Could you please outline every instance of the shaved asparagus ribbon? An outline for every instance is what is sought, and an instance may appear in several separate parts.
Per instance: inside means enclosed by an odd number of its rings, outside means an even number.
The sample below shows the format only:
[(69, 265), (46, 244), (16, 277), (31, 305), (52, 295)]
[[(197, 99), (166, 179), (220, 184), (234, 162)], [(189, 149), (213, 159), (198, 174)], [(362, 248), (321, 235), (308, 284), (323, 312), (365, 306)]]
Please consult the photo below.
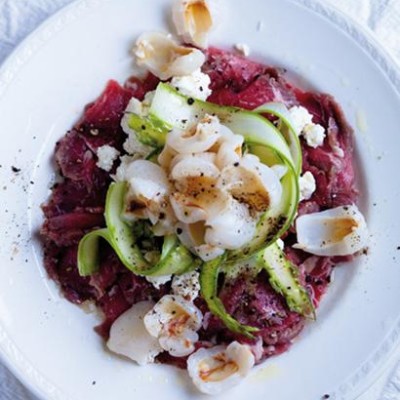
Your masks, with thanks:
[(99, 270), (99, 258), (98, 254), (99, 246), (99, 240), (104, 239), (110, 244), (123, 264), (131, 271), (137, 275), (148, 276), (161, 276), (175, 274), (181, 274), (198, 265), (194, 260), (191, 254), (179, 241), (175, 235), (171, 235), (165, 236), (160, 259), (159, 262), (152, 266), (144, 258), (139, 248), (136, 243), (132, 228), (121, 218), (127, 186), (126, 182), (111, 183), (108, 191), (106, 200), (105, 215), (107, 228), (96, 230), (87, 234), (81, 239), (78, 249), (78, 267), (80, 275), (85, 276), (91, 275)]

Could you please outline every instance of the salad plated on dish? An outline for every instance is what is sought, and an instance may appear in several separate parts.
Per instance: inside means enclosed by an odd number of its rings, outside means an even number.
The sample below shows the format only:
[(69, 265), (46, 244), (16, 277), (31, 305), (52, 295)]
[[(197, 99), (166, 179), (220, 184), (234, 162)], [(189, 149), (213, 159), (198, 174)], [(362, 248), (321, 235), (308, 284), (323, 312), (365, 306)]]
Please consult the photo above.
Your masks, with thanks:
[(254, 365), (287, 350), (308, 321), (316, 320), (316, 309), (331, 281), (334, 265), (350, 260), (366, 248), (368, 235), (365, 219), (357, 207), (358, 195), (353, 149), (352, 131), (340, 107), (331, 95), (304, 90), (288, 80), (284, 71), (249, 59), (247, 46), (239, 43), (232, 52), (208, 46), (208, 32), (218, 23), (216, 2), (201, 0), (177, 0), (171, 9), (178, 38), (163, 32), (145, 32), (137, 40), (133, 51), (137, 65), (146, 72), (143, 76), (131, 76), (123, 86), (111, 80), (99, 98), (85, 108), (82, 117), (57, 144), (54, 155), (61, 175), (44, 207), (45, 221), (41, 231), (45, 249), (45, 265), (50, 277), (58, 282), (65, 297), (76, 304), (91, 302), (103, 313), (103, 322), (95, 329), (107, 342), (108, 349), (141, 364), (157, 362), (186, 368), (195, 386), (204, 393), (216, 394), (238, 383)]

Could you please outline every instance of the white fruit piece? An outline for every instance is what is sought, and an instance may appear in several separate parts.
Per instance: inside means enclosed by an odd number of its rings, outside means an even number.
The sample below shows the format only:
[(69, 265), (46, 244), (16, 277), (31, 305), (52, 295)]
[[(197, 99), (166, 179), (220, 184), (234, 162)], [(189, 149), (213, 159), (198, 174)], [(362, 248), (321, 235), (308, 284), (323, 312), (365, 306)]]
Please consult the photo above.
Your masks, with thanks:
[(188, 372), (193, 381), (194, 385), (202, 392), (208, 394), (215, 395), (227, 390), (240, 383), (254, 365), (255, 361), (253, 353), (248, 345), (241, 344), (235, 341), (230, 343), (228, 347), (222, 346), (216, 346), (208, 349), (202, 348), (193, 353), (188, 359)]
[(172, 148), (166, 144), (165, 144), (162, 150), (157, 159), (158, 162), (161, 167), (168, 172), (170, 172), (171, 167), (171, 163), (172, 161), (178, 153)]
[(225, 126), (221, 126), (220, 133), (221, 131), (221, 137), (218, 142), (219, 146), (216, 159), (216, 164), (221, 170), (225, 167), (234, 165), (235, 163), (239, 162), (242, 156), (242, 147), (244, 140), (243, 136), (235, 134)]
[(177, 32), (182, 38), (186, 42), (202, 48), (206, 48), (208, 44), (208, 35), (213, 27), (214, 21), (213, 11), (212, 10), (213, 2), (209, 0), (176, 0), (173, 6), (172, 13), (173, 20)]
[(117, 318), (111, 326), (109, 339), (106, 346), (113, 352), (127, 357), (135, 361), (140, 365), (142, 365), (153, 362), (155, 357), (163, 350), (156, 339), (149, 334), (144, 325), (143, 318), (153, 307), (155, 303), (148, 301), (143, 301), (136, 304)]
[(251, 216), (248, 207), (244, 204), (239, 202), (231, 197), (229, 197), (229, 200), (224, 208), (222, 209), (211, 218), (207, 219), (206, 224), (205, 242), (209, 245), (230, 250), (237, 249), (241, 247), (252, 239), (255, 233), (257, 220)]
[(167, 80), (173, 77), (190, 75), (201, 67), (205, 61), (205, 55), (199, 50), (194, 48), (182, 46), (169, 35), (159, 32), (143, 33), (138, 39), (134, 51), (136, 58), (137, 64), (146, 68), (156, 76), (162, 80)]
[(208, 244), (204, 244), (194, 247), (195, 252), (202, 260), (206, 262), (214, 259), (224, 254), (225, 250), (222, 248), (216, 246), (212, 246)]
[(178, 295), (165, 295), (159, 301), (152, 310), (148, 312), (144, 318), (144, 323), (147, 330), (153, 337), (158, 338), (160, 344), (163, 349), (169, 352), (172, 356), (179, 357), (191, 354), (194, 350), (194, 345), (198, 340), (198, 336), (197, 332), (201, 327), (203, 316), (201, 312), (193, 303)]
[(220, 136), (220, 125), (218, 117), (212, 116), (206, 114), (195, 127), (185, 130), (175, 129), (170, 132), (167, 137), (167, 145), (169, 146), (179, 153), (184, 154), (188, 154), (205, 152), (211, 148), (216, 143)]
[(125, 174), (125, 178), (129, 183), (129, 188), (125, 199), (126, 207), (124, 214), (125, 219), (133, 221), (137, 219), (149, 219), (154, 224), (158, 222), (161, 214), (165, 212), (168, 205), (167, 200), (171, 187), (166, 174), (164, 170), (158, 165), (146, 160), (134, 160), (127, 168)]
[(270, 208), (278, 204), (282, 195), (282, 187), (279, 179), (276, 173), (269, 167), (264, 164), (254, 155), (248, 154), (235, 164), (227, 167), (222, 170), (217, 186), (218, 187), (231, 193), (233, 197), (241, 202), (245, 202), (254, 212), (263, 212)]
[(340, 256), (353, 254), (361, 250), (367, 246), (368, 242), (368, 232), (365, 220), (358, 208), (354, 205), (340, 206), (335, 208), (320, 212), (303, 215), (297, 218), (296, 225), (298, 243), (293, 246), (309, 253), (321, 256)]
[(176, 225), (176, 231), (180, 240), (184, 246), (194, 252), (196, 247), (204, 244), (204, 237), (206, 228), (204, 220), (199, 222), (191, 224), (186, 224), (179, 221)]

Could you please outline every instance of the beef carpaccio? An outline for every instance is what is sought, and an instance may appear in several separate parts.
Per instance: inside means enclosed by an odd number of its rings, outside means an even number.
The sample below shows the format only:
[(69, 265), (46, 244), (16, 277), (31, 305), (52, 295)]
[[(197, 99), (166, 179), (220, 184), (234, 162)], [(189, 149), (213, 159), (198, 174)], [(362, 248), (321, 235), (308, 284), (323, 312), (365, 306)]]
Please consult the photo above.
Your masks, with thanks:
[[(96, 166), (96, 150), (107, 143), (123, 153), (125, 135), (119, 124), (131, 96), (142, 100), (146, 93), (155, 89), (159, 81), (155, 76), (149, 75), (143, 80), (132, 77), (123, 86), (111, 80), (98, 99), (85, 107), (82, 117), (57, 144), (54, 156), (63, 180), (53, 187), (51, 197), (43, 207), (45, 221), (41, 231), (45, 249), (45, 265), (50, 278), (58, 283), (64, 296), (73, 303), (80, 304), (86, 301), (94, 301), (104, 314), (104, 321), (95, 330), (106, 339), (113, 321), (136, 302), (149, 299), (156, 301), (170, 291), (170, 282), (157, 289), (144, 278), (135, 275), (123, 266), (111, 248), (104, 241), (100, 249), (101, 270), (90, 277), (80, 277), (77, 266), (77, 250), (79, 241), (88, 231), (105, 226), (103, 214), (107, 189), (111, 182), (109, 174)], [(300, 203), (298, 213), (302, 215), (356, 202), (357, 196), (354, 179), (352, 131), (340, 108), (331, 95), (304, 91), (288, 82), (282, 70), (251, 61), (239, 55), (212, 48), (208, 52), (202, 71), (210, 76), (212, 93), (208, 101), (221, 105), (236, 106), (251, 110), (267, 102), (276, 101), (285, 103), (289, 107), (301, 105), (313, 115), (313, 120), (325, 128), (327, 137), (323, 145), (315, 148), (306, 146), (302, 137), (303, 172), (311, 171), (317, 184), (311, 198)], [(226, 308), (239, 322), (260, 328), (252, 340), (229, 331), (220, 320), (209, 312), (205, 301), (199, 296), (194, 303), (203, 312), (204, 318), (196, 347), (209, 347), (213, 344), (226, 343), (237, 340), (251, 345), (257, 362), (288, 349), (305, 324), (305, 318), (288, 308), (284, 298), (271, 287), (266, 273), (262, 272), (254, 278), (239, 276), (232, 280), (220, 280), (219, 294)], [(309, 254), (292, 247), (295, 242), (294, 227), (284, 238), (286, 255), (295, 265), (316, 307), (328, 287), (333, 268), (338, 262), (345, 261), (350, 257), (323, 257)], [(185, 368), (186, 357), (172, 357), (166, 351), (157, 356), (157, 361)], [(335, 154), (336, 147), (343, 149), (343, 154)]]

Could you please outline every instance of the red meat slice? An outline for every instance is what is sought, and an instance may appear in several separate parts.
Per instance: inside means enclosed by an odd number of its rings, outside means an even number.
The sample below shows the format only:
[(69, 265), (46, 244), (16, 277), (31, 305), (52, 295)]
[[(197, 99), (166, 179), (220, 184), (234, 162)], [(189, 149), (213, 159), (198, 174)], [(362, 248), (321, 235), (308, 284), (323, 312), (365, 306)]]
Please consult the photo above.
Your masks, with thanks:
[[(106, 318), (104, 322), (97, 327), (96, 331), (107, 339), (109, 335), (109, 330), (113, 322), (125, 311), (134, 304), (147, 300), (156, 300), (163, 295), (163, 292), (159, 293), (145, 278), (134, 275), (125, 269), (118, 277), (114, 285), (106, 291), (104, 295), (98, 299), (98, 304), (104, 313)], [(104, 270), (99, 273), (104, 274)], [(110, 270), (105, 273), (109, 274)]]
[(132, 96), (142, 101), (145, 95), (145, 94), (156, 89), (157, 86), (160, 81), (158, 78), (151, 74), (148, 74), (144, 80), (138, 78), (134, 76), (129, 78), (125, 83), (124, 87), (131, 92)]
[(239, 56), (213, 48), (209, 50), (207, 63), (203, 67), (203, 72), (207, 73), (210, 77), (212, 82), (211, 87), (214, 90), (208, 100), (217, 104), (229, 106), (235, 106), (251, 110), (267, 102), (274, 101), (279, 101), (284, 102), (288, 105), (297, 104), (294, 92), (291, 87), (283, 78), (282, 71), (274, 68), (267, 67)]
[(96, 213), (100, 214), (104, 211), (105, 198), (108, 184), (108, 180), (104, 185), (96, 190), (90, 190), (80, 181), (73, 181), (69, 179), (65, 179), (64, 181), (53, 186), (52, 191), (52, 195), (48, 203), (43, 206), (43, 210), (46, 217), (49, 218), (71, 212), (77, 209), (81, 209), (91, 213)]
[[(118, 131), (120, 124), (120, 120), (127, 105), (132, 96), (132, 91), (126, 89), (120, 86), (118, 82), (110, 80), (100, 97), (93, 103), (86, 107), (83, 117), (77, 124), (77, 129), (82, 128), (86, 130), (98, 130), (100, 135), (104, 131), (109, 137), (111, 133), (115, 133)], [(98, 136), (92, 134), (92, 136)]]
[(94, 229), (104, 226), (104, 220), (103, 213), (70, 212), (70, 213), (52, 217), (46, 220), (41, 230), (41, 234), (53, 242), (58, 246), (70, 246), (79, 242), (85, 233)]
[(126, 300), (124, 296), (122, 291), (118, 285), (114, 285), (111, 289), (100, 298), (97, 303), (103, 312), (105, 316), (104, 322), (95, 328), (98, 333), (106, 339), (107, 339), (109, 335), (109, 331), (112, 324), (122, 313), (129, 309), (130, 305)]
[[(330, 95), (310, 93), (305, 93), (297, 91), (299, 102), (313, 114), (313, 121), (322, 125), (326, 130), (327, 136), (323, 145), (316, 148), (310, 147), (302, 140), (303, 164), (303, 172), (310, 171), (315, 177), (317, 184), (317, 188), (314, 194), (309, 201), (319, 204), (319, 209), (325, 209), (356, 202), (358, 193), (355, 187), (354, 177), (355, 175), (353, 161), (353, 145), (352, 141), (353, 131), (344, 118), (343, 112), (339, 106)], [(344, 155), (338, 154), (335, 150), (336, 145), (342, 150)]]
[(83, 181), (88, 188), (101, 187), (104, 182), (108, 180), (108, 175), (105, 171), (101, 171), (96, 165), (97, 159), (96, 152), (97, 148), (107, 144), (121, 150), (125, 135), (120, 126), (120, 122), (124, 111), (132, 95), (131, 91), (123, 88), (116, 81), (110, 81), (101, 96), (93, 103), (86, 107), (84, 115), (73, 130), (66, 135), (57, 145), (55, 157), (63, 176), (75, 181)]
[[(238, 277), (235, 281), (225, 284), (219, 295), (229, 313), (233, 315), (238, 321), (244, 324), (257, 327), (261, 330), (255, 336), (260, 336), (263, 340), (265, 353), (264, 357), (279, 353), (290, 346), (292, 339), (299, 334), (303, 327), (305, 322), (304, 318), (300, 315), (294, 312), (289, 311), (284, 298), (273, 289), (269, 283), (267, 274), (263, 272), (256, 277), (250, 280), (243, 277)], [(243, 341), (243, 338), (232, 334), (225, 329), (224, 337), (232, 337)]]
[(48, 241), (45, 246), (45, 267), (51, 278), (58, 282), (65, 297), (70, 301), (77, 304), (80, 304), (86, 300), (94, 299), (95, 293), (89, 282), (89, 278), (81, 277), (78, 272), (77, 265), (77, 247), (76, 245), (68, 247), (59, 247)]

